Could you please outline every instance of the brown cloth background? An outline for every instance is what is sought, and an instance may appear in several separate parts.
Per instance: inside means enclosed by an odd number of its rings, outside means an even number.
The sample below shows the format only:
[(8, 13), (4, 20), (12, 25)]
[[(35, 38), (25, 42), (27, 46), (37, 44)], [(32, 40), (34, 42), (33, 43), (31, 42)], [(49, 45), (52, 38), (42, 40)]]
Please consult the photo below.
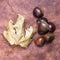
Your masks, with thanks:
[[(0, 0), (0, 60), (60, 60), (60, 0)], [(2, 34), (5, 29), (7, 28), (9, 20), (11, 19), (15, 22), (16, 22), (17, 16), (17, 14), (20, 14), (24, 16), (25, 18), (25, 28), (30, 26), (31, 25), (35, 27), (36, 29), (37, 27), (36, 22), (36, 18), (34, 18), (32, 12), (33, 10), (36, 6), (41, 7), (44, 11), (44, 16), (49, 20), (47, 21), (53, 22), (56, 26), (56, 30), (54, 34), (55, 34), (55, 38), (53, 42), (52, 43), (47, 45), (45, 44), (43, 47), (39, 48), (35, 46), (34, 41), (32, 41), (31, 45), (26, 49), (24, 49), (19, 46), (10, 46), (9, 44), (5, 39)], [(33, 40), (37, 39), (38, 35), (37, 33), (36, 33), (33, 39)]]

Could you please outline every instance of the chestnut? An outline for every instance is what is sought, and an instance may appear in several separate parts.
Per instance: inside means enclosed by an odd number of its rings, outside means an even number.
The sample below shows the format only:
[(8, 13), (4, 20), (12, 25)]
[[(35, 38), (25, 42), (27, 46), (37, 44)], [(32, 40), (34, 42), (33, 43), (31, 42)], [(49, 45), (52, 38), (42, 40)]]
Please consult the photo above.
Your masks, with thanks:
[(39, 37), (38, 39), (34, 41), (36, 46), (41, 47), (44, 45), (45, 41), (43, 37)]
[(54, 34), (50, 33), (48, 33), (44, 35), (43, 36), (45, 40), (47, 44), (48, 43), (52, 42), (54, 38)]
[(55, 31), (56, 27), (52, 22), (49, 22), (49, 32), (51, 32), (51, 33)]
[(42, 18), (38, 18), (36, 22), (37, 22), (38, 25), (42, 19), (43, 20), (48, 23), (48, 19), (44, 17), (40, 17)]
[(35, 7), (33, 11), (33, 16), (37, 18), (40, 18), (44, 15), (42, 9), (38, 7)]
[(44, 20), (43, 18), (39, 21), (38, 26), (38, 33), (41, 35), (46, 34), (48, 32), (49, 28), (49, 26), (47, 20)]

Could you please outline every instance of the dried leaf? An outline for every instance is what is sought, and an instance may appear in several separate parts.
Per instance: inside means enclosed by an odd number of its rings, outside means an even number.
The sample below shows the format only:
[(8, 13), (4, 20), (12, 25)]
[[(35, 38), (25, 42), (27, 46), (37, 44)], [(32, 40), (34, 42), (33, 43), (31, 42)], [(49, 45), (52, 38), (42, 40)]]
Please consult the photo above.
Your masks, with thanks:
[(35, 28), (31, 26), (29, 27), (31, 28), (27, 28), (25, 32), (24, 29), (24, 17), (18, 14), (18, 16), (17, 20), (15, 24), (14, 25), (12, 20), (9, 21), (8, 29), (7, 30), (3, 32), (3, 34), (6, 39), (10, 44), (11, 45), (20, 45), (20, 46), (25, 48), (31, 43), (32, 39), (33, 36), (35, 32)]

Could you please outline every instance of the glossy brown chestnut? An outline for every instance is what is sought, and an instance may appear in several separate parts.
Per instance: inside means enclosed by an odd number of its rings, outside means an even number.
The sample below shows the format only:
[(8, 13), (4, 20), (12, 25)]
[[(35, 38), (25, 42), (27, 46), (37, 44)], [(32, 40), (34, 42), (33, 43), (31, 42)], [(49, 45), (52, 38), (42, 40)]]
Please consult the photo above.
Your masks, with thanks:
[(41, 20), (42, 20), (48, 23), (48, 19), (44, 17), (40, 17), (42, 18), (38, 18), (36, 22), (38, 23), (36, 24), (39, 24)]
[(49, 22), (49, 32), (51, 32), (51, 33), (55, 31), (56, 27), (52, 22)]
[(48, 33), (44, 35), (43, 36), (47, 43), (48, 43), (52, 42), (54, 38), (54, 34), (50, 33)]
[(35, 7), (33, 11), (33, 16), (37, 18), (40, 18), (44, 15), (41, 9), (42, 8), (36, 7)]
[(48, 24), (46, 19), (46, 21), (42, 18), (38, 24), (38, 32), (41, 36), (42, 35), (47, 33), (49, 29), (49, 25)]
[(36, 45), (36, 46), (40, 47), (44, 45), (45, 41), (43, 37), (42, 37), (38, 38), (38, 39), (34, 41)]

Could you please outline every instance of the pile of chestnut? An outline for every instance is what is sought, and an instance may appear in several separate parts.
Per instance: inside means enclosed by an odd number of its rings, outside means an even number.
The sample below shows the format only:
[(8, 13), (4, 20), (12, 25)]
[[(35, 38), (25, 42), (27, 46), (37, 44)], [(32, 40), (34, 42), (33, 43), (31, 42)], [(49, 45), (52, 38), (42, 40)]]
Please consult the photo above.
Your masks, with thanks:
[(36, 20), (38, 27), (38, 34), (41, 36), (36, 40), (34, 40), (35, 44), (39, 47), (43, 46), (45, 43), (49, 43), (53, 41), (54, 37), (55, 37), (53, 33), (54, 32), (56, 28), (54, 24), (52, 22), (48, 22), (47, 18), (44, 17), (44, 14), (41, 8), (37, 7), (35, 7), (33, 11), (33, 15), (36, 19)]

